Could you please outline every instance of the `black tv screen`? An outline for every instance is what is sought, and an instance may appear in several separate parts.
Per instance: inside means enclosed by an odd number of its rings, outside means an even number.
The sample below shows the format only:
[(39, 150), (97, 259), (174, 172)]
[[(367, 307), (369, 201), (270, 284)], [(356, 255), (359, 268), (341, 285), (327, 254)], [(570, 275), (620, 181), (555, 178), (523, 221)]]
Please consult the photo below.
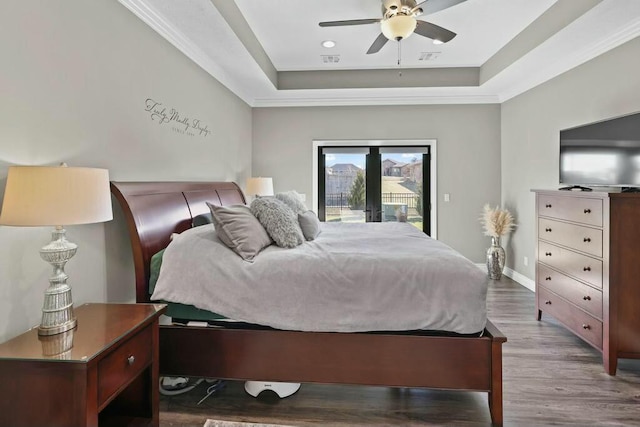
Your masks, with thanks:
[(600, 186), (640, 187), (640, 113), (629, 115), (600, 122), (560, 131), (560, 183), (571, 185)]

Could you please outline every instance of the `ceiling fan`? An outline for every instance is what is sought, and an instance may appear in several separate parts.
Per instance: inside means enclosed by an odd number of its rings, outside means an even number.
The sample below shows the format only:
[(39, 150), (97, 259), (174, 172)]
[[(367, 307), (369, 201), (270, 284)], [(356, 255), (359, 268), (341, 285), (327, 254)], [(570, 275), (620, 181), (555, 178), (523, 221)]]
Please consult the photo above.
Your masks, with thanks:
[(466, 1), (467, 0), (426, 0), (419, 3), (415, 0), (382, 0), (382, 18), (319, 22), (320, 27), (327, 27), (357, 25), (380, 23), (381, 33), (375, 40), (367, 52), (367, 54), (377, 53), (385, 45), (388, 40), (400, 41), (408, 37), (413, 33), (432, 39), (436, 43), (446, 43), (455, 37), (456, 33), (431, 23), (416, 18), (424, 13), (430, 14)]

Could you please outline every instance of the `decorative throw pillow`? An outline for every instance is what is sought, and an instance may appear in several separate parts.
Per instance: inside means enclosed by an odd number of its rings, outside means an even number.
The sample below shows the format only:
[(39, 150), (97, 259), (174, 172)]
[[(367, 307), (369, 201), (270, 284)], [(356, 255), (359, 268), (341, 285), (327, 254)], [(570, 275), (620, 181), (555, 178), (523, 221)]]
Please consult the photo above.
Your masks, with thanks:
[(307, 208), (299, 194), (294, 190), (278, 193), (275, 195), (276, 199), (280, 200), (293, 210), (295, 214), (306, 212)]
[(246, 261), (252, 261), (259, 252), (272, 243), (270, 238), (265, 229), (247, 206), (243, 205), (236, 205), (225, 207), (217, 206), (207, 203), (211, 211), (213, 223), (218, 236), (221, 241)]
[(304, 238), (298, 222), (296, 214), (285, 204), (276, 198), (266, 197), (262, 197), (254, 200), (251, 204), (251, 211), (264, 227), (269, 235), (278, 246), (287, 248), (291, 248), (299, 245), (304, 242)]
[(298, 214), (298, 219), (300, 227), (306, 240), (311, 241), (315, 239), (320, 233), (320, 222), (316, 214), (312, 210), (308, 210), (308, 211)]

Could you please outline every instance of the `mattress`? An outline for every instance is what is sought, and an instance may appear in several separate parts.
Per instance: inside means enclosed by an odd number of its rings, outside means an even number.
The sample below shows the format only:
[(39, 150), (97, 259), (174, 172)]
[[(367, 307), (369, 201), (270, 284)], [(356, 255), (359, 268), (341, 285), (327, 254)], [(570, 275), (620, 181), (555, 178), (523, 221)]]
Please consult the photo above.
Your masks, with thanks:
[(433, 330), (465, 334), (473, 334), (483, 330), (486, 322), (487, 276), (471, 262), (456, 251), (439, 241), (432, 239), (408, 223), (345, 224), (341, 223), (323, 223), (321, 233), (317, 239), (292, 249), (285, 249), (272, 245), (261, 252), (252, 263), (244, 261), (221, 242), (212, 227), (198, 227), (187, 231), (175, 238), (165, 251), (162, 266), (152, 299), (189, 305), (244, 322), (288, 330), (335, 332), (396, 331)]

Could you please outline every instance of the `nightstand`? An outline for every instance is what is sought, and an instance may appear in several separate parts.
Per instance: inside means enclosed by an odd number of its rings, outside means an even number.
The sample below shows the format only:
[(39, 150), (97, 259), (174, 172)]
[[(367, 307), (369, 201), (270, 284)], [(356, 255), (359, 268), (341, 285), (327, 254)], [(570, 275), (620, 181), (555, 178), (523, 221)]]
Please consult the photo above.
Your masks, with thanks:
[(34, 328), (0, 346), (0, 426), (141, 426), (159, 426), (158, 364), (159, 358), (158, 342), (159, 338), (158, 319), (167, 307), (161, 304), (85, 304), (75, 309), (78, 325), (72, 332), (40, 338)]

